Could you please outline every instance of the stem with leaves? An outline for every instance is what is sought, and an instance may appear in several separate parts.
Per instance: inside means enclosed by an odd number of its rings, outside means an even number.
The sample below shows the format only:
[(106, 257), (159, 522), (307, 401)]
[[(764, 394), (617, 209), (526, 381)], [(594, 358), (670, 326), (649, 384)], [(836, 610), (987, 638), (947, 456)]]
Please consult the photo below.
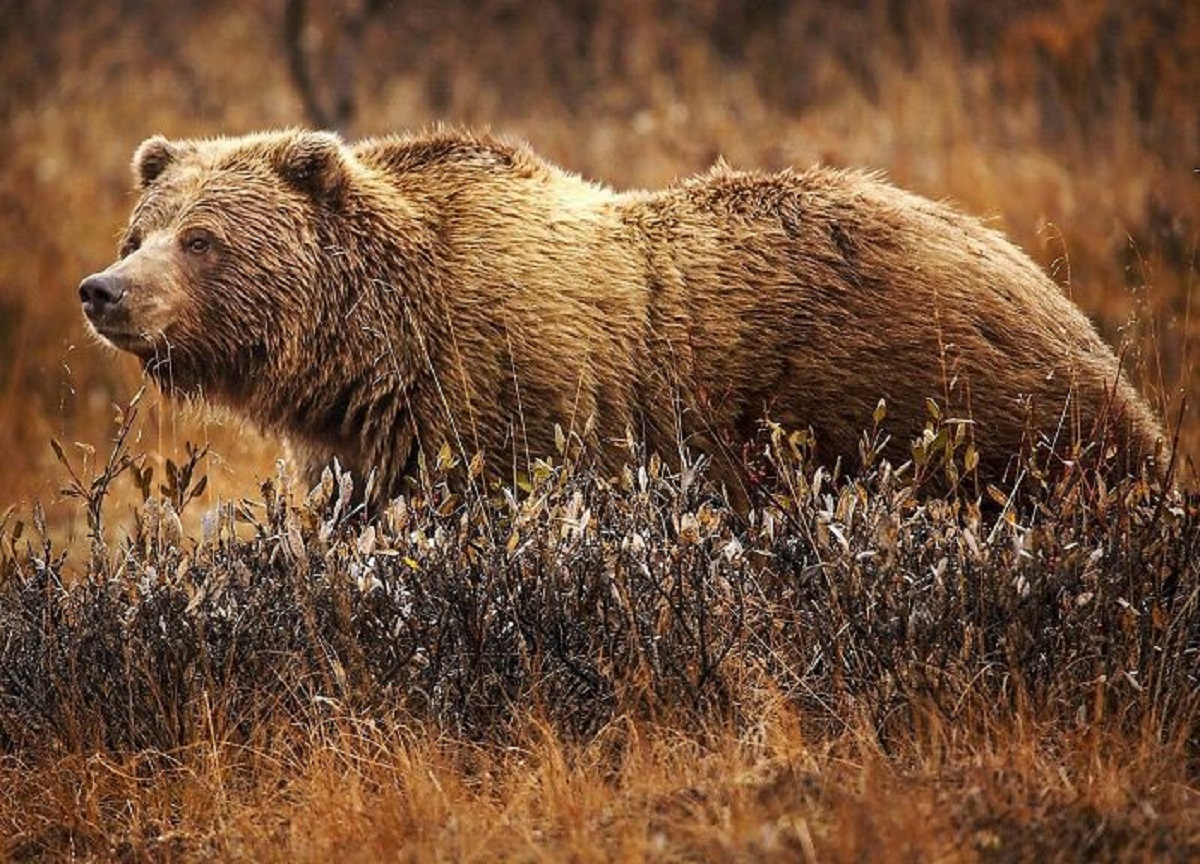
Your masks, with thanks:
[[(88, 481), (82, 477), (88, 473), (86, 454), (81, 468), (77, 471), (65, 454), (63, 447), (57, 439), (51, 439), (50, 444), (58, 460), (68, 472), (68, 484), (60, 490), (65, 496), (80, 499), (85, 504), (88, 529), (94, 556), (103, 555), (103, 503), (114, 480), (126, 471), (139, 466), (145, 454), (131, 455), (128, 448), (128, 438), (137, 414), (137, 405), (146, 390), (143, 386), (124, 406), (115, 405), (116, 413), (115, 419), (117, 427), (107, 459), (100, 471)], [(87, 453), (91, 449), (80, 445)]]

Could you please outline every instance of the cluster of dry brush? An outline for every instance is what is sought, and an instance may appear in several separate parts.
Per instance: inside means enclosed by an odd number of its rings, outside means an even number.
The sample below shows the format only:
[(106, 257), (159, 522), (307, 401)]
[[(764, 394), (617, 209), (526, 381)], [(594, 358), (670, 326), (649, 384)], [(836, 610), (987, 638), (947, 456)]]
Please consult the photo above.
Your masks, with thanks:
[[(204, 516), (197, 536), (185, 536), (177, 511), (195, 504), (197, 452), (160, 487), (127, 451), (124, 435), (98, 477), (71, 479), (95, 532), (91, 556), (67, 579), (72, 561), (47, 538), (37, 513), (29, 526), (10, 512), (0, 530), (0, 752), (171, 749), (217, 734), (235, 739), (259, 724), (309, 716), (322, 705), (428, 723), (479, 740), (499, 740), (531, 715), (568, 737), (585, 736), (618, 716), (741, 723), (768, 699), (785, 699), (818, 728), (866, 722), (885, 740), (925, 711), (954, 721), (1027, 715), (1067, 726), (1114, 723), (1170, 740), (1191, 739), (1200, 707), (1200, 493), (1163, 492), (1143, 477), (1107, 482), (1101, 473), (1071, 473), (1051, 483), (1034, 477), (1010, 495), (922, 497), (908, 474), (867, 458), (859, 477), (841, 476), (805, 462), (804, 448), (778, 434), (765, 443), (750, 511), (730, 509), (697, 463), (672, 472), (659, 458), (634, 452), (623, 476), (604, 479), (569, 457), (536, 466), (524, 489), (455, 494), (448, 450), (408, 496), (372, 510), (350, 476), (332, 471), (314, 491), (295, 489), (281, 470), (256, 501), (223, 502)], [(105, 541), (104, 496), (113, 483), (137, 482), (146, 497), (128, 537)]]

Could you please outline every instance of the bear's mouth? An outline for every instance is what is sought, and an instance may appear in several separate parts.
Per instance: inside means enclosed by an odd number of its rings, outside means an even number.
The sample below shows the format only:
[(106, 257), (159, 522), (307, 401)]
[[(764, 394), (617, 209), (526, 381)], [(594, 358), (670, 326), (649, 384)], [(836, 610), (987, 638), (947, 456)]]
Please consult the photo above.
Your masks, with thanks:
[(143, 331), (114, 324), (97, 324), (93, 322), (89, 322), (94, 333), (103, 341), (120, 350), (143, 357), (153, 356), (156, 352), (156, 344), (149, 334)]

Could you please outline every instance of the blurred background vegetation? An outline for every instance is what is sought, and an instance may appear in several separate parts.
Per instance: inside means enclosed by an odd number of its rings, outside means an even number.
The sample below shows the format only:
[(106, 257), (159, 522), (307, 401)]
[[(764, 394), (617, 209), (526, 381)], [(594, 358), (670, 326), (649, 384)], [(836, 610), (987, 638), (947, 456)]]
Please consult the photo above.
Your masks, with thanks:
[[(1093, 318), (1111, 344), (1123, 346), (1133, 374), (1172, 426), (1197, 379), (1192, 345), (1200, 316), (1192, 311), (1200, 215), (1200, 4), (1165, 0), (995, 0), (848, 0), (562, 0), (550, 4), (509, 0), (373, 0), (225, 2), (221, 0), (18, 0), (5, 6), (0, 40), (0, 506), (36, 497), (52, 501), (61, 476), (46, 440), (57, 436), (77, 453), (107, 452), (115, 401), (126, 399), (141, 384), (137, 363), (92, 344), (78, 308), (76, 286), (83, 276), (107, 266), (133, 199), (127, 161), (147, 135), (208, 136), (290, 125), (331, 126), (352, 138), (446, 122), (479, 125), (527, 139), (550, 159), (618, 188), (659, 186), (725, 157), (736, 166), (775, 169), (821, 162), (884, 169), (897, 183), (988, 218), (1040, 261)], [(279, 447), (213, 411), (151, 400), (134, 445), (160, 460), (180, 457), (187, 441), (210, 443), (208, 496), (250, 492), (279, 455)], [(1194, 403), (1182, 415), (1183, 454), (1200, 455), (1200, 425)], [(51, 517), (71, 519), (69, 508), (50, 506)]]

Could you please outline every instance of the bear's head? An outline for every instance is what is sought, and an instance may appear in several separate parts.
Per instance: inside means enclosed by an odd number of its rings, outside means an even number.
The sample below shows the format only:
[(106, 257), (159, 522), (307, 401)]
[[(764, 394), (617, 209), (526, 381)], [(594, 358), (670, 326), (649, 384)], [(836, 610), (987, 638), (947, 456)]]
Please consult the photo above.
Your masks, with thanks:
[(279, 365), (279, 358), (303, 355), (320, 316), (321, 292), (331, 280), (328, 270), (344, 226), (339, 216), (350, 194), (354, 157), (334, 133), (288, 131), (230, 139), (172, 141), (156, 136), (141, 143), (131, 164), (140, 196), (120, 243), (118, 260), (102, 272), (86, 277), (78, 287), (83, 310), (93, 331), (111, 345), (137, 355), (165, 388), (189, 394), (205, 393), (237, 398), (269, 364)]

